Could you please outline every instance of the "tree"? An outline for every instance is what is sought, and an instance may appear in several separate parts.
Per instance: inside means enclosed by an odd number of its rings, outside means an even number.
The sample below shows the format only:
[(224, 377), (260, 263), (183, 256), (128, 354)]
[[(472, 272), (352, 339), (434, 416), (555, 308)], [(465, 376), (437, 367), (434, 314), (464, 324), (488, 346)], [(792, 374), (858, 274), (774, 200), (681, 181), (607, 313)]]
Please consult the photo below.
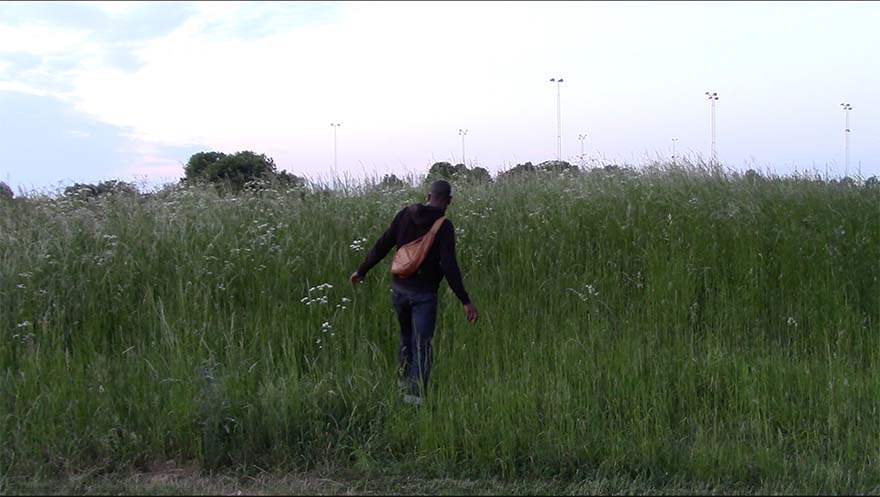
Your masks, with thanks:
[(226, 157), (225, 153), (211, 151), (213, 152), (199, 152), (191, 156), (185, 167), (185, 176), (188, 181), (195, 181), (199, 179), (203, 179), (207, 173), (208, 168), (220, 160)]
[(385, 174), (378, 184), (382, 188), (397, 189), (407, 186), (405, 182), (392, 173), (393, 174)]
[(286, 187), (290, 187), (297, 188), (305, 186), (305, 179), (301, 177), (295, 175), (285, 170), (280, 171), (275, 177), (280, 184)]
[(491, 182), (492, 180), (491, 176), (488, 170), (484, 168), (480, 167), (474, 167), (470, 172), (470, 179), (475, 182)]
[(456, 169), (448, 162), (443, 161), (441, 162), (435, 162), (429, 170), (428, 177), (429, 180), (433, 181), (441, 179), (447, 180), (452, 180)]
[(459, 163), (454, 166), (447, 162), (437, 162), (432, 165), (426, 178), (426, 182), (430, 182), (441, 179), (449, 181), (478, 182), (492, 181), (488, 170), (481, 167), (468, 168), (465, 164)]
[[(200, 152), (191, 156), (185, 167), (185, 181), (190, 184), (201, 182), (207, 182), (219, 186), (226, 186), (235, 191), (240, 191), (247, 182), (278, 177), (274, 160), (263, 154), (257, 154), (251, 151), (241, 151), (229, 155), (219, 152)], [(294, 177), (285, 171), (282, 173), (283, 181), (295, 182)]]
[(4, 182), (0, 181), (0, 200), (10, 200), (14, 199), (14, 194), (11, 188)]
[(74, 184), (65, 188), (64, 193), (64, 197), (74, 197), (82, 199), (96, 198), (98, 194), (95, 186), (91, 184), (86, 184), (74, 183)]
[(98, 196), (109, 194), (130, 195), (134, 195), (138, 193), (138, 191), (135, 185), (131, 183), (115, 179), (113, 180), (108, 180), (100, 182), (95, 188)]
[(82, 199), (98, 198), (99, 197), (113, 194), (120, 195), (134, 195), (138, 194), (138, 190), (134, 184), (114, 179), (100, 182), (98, 185), (76, 183), (64, 189), (64, 196), (69, 197), (74, 197)]
[(578, 169), (577, 166), (573, 165), (566, 161), (558, 160), (550, 160), (541, 163), (537, 167), (538, 170), (551, 172), (555, 172), (559, 173), (567, 171), (575, 171)]
[(573, 165), (566, 161), (556, 160), (551, 160), (543, 162), (536, 166), (529, 162), (518, 164), (512, 168), (499, 174), (499, 179), (507, 179), (525, 174), (530, 174), (539, 172), (554, 173), (558, 174), (569, 171), (575, 172), (580, 170), (577, 166)]
[(532, 173), (537, 170), (534, 165), (529, 161), (529, 162), (518, 164), (512, 168), (508, 170), (502, 172), (498, 174), (498, 179), (507, 179), (519, 176), (525, 174)]

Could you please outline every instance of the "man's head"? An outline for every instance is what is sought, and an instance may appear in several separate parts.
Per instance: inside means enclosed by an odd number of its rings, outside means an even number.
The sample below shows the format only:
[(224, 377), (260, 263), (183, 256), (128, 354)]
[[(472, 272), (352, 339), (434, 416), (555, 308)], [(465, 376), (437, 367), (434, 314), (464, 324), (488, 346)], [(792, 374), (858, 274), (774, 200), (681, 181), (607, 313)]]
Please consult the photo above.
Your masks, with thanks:
[(428, 195), (428, 204), (437, 207), (441, 208), (445, 211), (451, 201), (452, 197), (451, 187), (450, 183), (444, 180), (437, 180), (432, 183)]

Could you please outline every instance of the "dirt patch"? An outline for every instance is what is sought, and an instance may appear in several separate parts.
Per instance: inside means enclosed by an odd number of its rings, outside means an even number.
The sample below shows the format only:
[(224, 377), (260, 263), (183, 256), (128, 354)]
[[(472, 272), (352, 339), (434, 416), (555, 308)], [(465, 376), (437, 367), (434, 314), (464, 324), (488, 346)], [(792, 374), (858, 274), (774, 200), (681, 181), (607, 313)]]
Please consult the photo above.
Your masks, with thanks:
[(243, 476), (239, 477), (226, 474), (216, 474), (206, 473), (196, 466), (176, 467), (173, 462), (168, 462), (144, 472), (133, 473), (127, 476), (114, 478), (116, 482), (136, 492), (183, 494), (218, 495), (280, 495), (284, 494), (313, 495), (353, 495), (357, 493), (352, 482), (342, 481), (326, 477), (322, 472), (313, 472), (297, 474), (279, 474), (261, 473), (255, 476)]

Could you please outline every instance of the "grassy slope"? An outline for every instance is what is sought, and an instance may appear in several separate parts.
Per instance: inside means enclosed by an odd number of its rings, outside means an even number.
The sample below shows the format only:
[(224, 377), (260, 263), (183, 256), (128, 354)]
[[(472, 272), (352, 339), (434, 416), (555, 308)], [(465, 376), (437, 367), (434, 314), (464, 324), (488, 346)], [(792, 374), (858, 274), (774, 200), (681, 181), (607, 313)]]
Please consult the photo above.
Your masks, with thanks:
[(875, 374), (880, 358), (880, 190), (800, 178), (746, 178), (717, 170), (659, 167), (636, 173), (599, 171), (582, 176), (534, 177), (491, 185), (459, 185), (449, 215), (455, 224), (466, 286), (483, 314), (480, 324), (468, 326), (452, 293), (442, 286), (433, 393), (425, 410), (408, 410), (396, 399), (392, 378), (397, 333), (389, 299), (387, 266), (378, 266), (357, 291), (346, 286), (346, 278), (400, 206), (423, 198), (420, 190), (345, 189), (326, 193), (273, 192), (229, 199), (196, 188), (144, 200), (113, 198), (90, 203), (33, 198), (0, 209), (0, 477), (46, 477), (98, 466), (107, 472), (140, 467), (157, 458), (178, 458), (209, 468), (252, 467), (307, 470), (327, 465), (370, 471), (390, 465), (423, 477), (502, 478), (622, 479), (663, 488), (762, 488), (813, 492), (876, 491), (880, 477), (880, 378)]

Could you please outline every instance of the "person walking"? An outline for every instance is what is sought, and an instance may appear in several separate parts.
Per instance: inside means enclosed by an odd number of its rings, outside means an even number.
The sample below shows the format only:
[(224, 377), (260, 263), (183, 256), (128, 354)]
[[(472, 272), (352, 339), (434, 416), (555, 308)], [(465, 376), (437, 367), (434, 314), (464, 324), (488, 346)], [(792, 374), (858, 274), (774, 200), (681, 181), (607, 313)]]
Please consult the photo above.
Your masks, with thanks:
[(405, 207), (397, 213), (391, 224), (367, 254), (358, 269), (350, 275), (349, 280), (353, 287), (362, 282), (369, 271), (386, 256), (394, 246), (398, 249), (432, 232), (436, 233), (432, 243), (417, 270), (408, 276), (392, 274), (392, 303), (400, 325), (400, 341), (398, 355), (398, 384), (404, 391), (404, 402), (420, 405), (425, 395), (432, 364), (432, 350), (431, 343), (435, 329), (438, 304), (438, 290), (441, 280), (445, 277), (450, 287), (463, 306), (466, 319), (473, 324), (479, 317), (478, 311), (465, 289), (456, 257), (454, 225), (447, 219), (443, 219), (438, 228), (433, 225), (444, 216), (452, 198), (451, 185), (447, 181), (439, 180), (432, 183), (427, 198), (427, 204), (416, 203)]

